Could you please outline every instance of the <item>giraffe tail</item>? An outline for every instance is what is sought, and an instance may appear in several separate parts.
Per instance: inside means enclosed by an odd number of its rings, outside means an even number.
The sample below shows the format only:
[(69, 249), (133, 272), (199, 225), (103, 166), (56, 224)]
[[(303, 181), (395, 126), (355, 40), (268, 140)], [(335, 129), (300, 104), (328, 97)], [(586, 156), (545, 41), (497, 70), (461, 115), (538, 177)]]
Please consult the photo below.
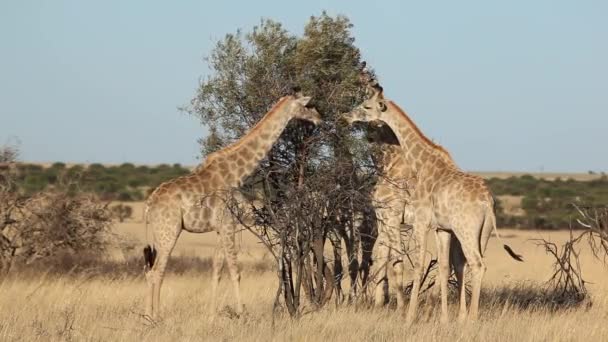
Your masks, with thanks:
[(154, 265), (157, 253), (154, 247), (150, 245), (147, 245), (143, 250), (143, 251), (145, 266), (147, 269), (151, 269)]
[(503, 247), (508, 254), (514, 259), (518, 261), (523, 262), (523, 256), (514, 252), (514, 251), (510, 246), (505, 243), (499, 234), (498, 230), (497, 229), (496, 218), (494, 210), (493, 209), (488, 218), (490, 222), (487, 222), (491, 224), (492, 224), (496, 237), (498, 238), (503, 245)]
[[(156, 258), (157, 252), (153, 245), (148, 243), (143, 249), (144, 263), (144, 269), (149, 270), (153, 268)], [(144, 210), (144, 220), (146, 236), (146, 240), (148, 240), (148, 214), (149, 208), (147, 204)]]

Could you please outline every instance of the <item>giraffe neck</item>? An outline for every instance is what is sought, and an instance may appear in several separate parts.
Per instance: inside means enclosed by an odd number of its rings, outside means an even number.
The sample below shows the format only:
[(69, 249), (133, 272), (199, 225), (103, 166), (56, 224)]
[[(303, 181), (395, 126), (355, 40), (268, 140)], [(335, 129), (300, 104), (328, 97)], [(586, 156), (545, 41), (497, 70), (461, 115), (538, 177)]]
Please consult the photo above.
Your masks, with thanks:
[[(396, 136), (390, 127), (386, 125), (373, 125), (374, 129), (371, 135), (379, 147), (380, 167), (379, 171), (383, 174), (389, 177), (405, 177), (405, 175), (410, 175), (411, 171), (410, 165), (404, 160), (403, 151)], [(431, 153), (443, 160), (446, 164), (451, 165), (455, 168), (458, 168), (455, 162), (447, 151), (439, 146), (436, 148), (431, 149)]]
[(255, 171), (262, 159), (266, 156), (289, 122), (291, 116), (286, 113), (288, 100), (284, 97), (252, 128), (241, 139), (221, 150), (209, 155), (204, 165), (199, 172), (211, 169), (218, 172), (219, 176), (223, 179), (223, 186), (240, 186), (244, 180)]
[(388, 107), (383, 119), (392, 130), (397, 138), (401, 147), (405, 162), (410, 169), (415, 172), (419, 172), (426, 168), (457, 168), (450, 155), (440, 146), (435, 144), (426, 137), (422, 133), (408, 116), (396, 105), (389, 100), (387, 104)]

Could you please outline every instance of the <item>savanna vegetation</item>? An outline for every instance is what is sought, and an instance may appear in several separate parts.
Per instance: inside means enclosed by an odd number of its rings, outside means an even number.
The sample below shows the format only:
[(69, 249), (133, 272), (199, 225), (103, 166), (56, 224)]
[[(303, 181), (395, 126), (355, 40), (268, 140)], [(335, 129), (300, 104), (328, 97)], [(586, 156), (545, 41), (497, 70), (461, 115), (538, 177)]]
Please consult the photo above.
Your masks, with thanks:
[[(301, 35), (292, 34), (276, 21), (265, 20), (248, 32), (238, 31), (218, 41), (206, 62), (212, 71), (197, 90), (190, 105), (183, 109), (205, 122), (210, 134), (200, 141), (203, 155), (216, 151), (239, 138), (260, 119), (278, 98), (290, 93), (297, 84), (323, 116), (326, 123), (318, 128), (302, 122), (291, 123), (265, 160), (241, 191), (263, 191), (262, 208), (251, 201), (257, 224), (239, 234), (246, 314), (240, 315), (230, 309), (232, 288), (222, 289), (220, 302), (227, 305), (217, 313), (210, 305), (209, 290), (210, 257), (217, 243), (211, 235), (196, 236), (183, 233), (171, 258), (163, 293), (161, 320), (155, 321), (142, 315), (145, 286), (140, 247), (149, 241), (141, 217), (128, 205), (109, 206), (110, 201), (130, 202), (135, 208), (160, 182), (191, 172), (180, 165), (138, 166), (127, 163), (118, 166), (53, 164), (47, 167), (16, 162), (18, 151), (0, 148), (0, 248), (4, 273), (0, 281), (0, 340), (325, 340), (575, 340), (602, 340), (608, 332), (603, 320), (608, 309), (606, 268), (597, 257), (607, 255), (606, 213), (593, 210), (608, 203), (608, 181), (604, 176), (593, 181), (547, 180), (526, 176), (487, 180), (499, 200), (498, 211), (501, 226), (552, 229), (569, 227), (572, 221), (589, 232), (574, 239), (570, 232), (502, 230), (503, 236), (527, 261), (518, 265), (506, 259), (496, 239), (491, 240), (485, 259), (488, 266), (479, 323), (439, 325), (437, 304), (430, 275), (417, 323), (407, 328), (391, 297), (385, 308), (373, 309), (365, 286), (351, 302), (342, 301), (341, 287), (350, 286), (364, 266), (359, 217), (370, 217), (368, 194), (376, 176), (366, 128), (350, 131), (337, 120), (338, 115), (349, 110), (366, 96), (359, 77), (363, 62), (347, 17), (323, 14), (310, 18)], [(450, 308), (452, 317), (456, 317), (455, 303)], [(515, 200), (519, 203), (517, 208), (506, 202)], [(596, 245), (584, 245), (587, 237)]]
[(130, 163), (125, 163), (115, 166), (106, 166), (96, 163), (88, 165), (75, 165), (67, 166), (63, 163), (57, 162), (47, 167), (36, 164), (20, 163), (16, 165), (14, 180), (15, 184), (19, 191), (26, 195), (30, 195), (50, 188), (57, 189), (65, 189), (71, 194), (82, 192), (94, 193), (105, 200), (138, 201), (144, 199), (149, 191), (164, 181), (189, 173), (188, 169), (178, 164), (170, 165), (163, 164), (155, 166), (136, 166)]
[[(498, 221), (500, 226), (522, 229), (562, 229), (569, 228), (576, 213), (572, 204), (595, 206), (608, 203), (608, 177), (600, 176), (591, 180), (577, 180), (570, 178), (545, 179), (528, 175), (503, 178), (491, 178), (487, 181), (498, 201)], [(16, 165), (15, 185), (22, 194), (29, 195), (48, 189), (67, 189), (69, 194), (73, 195), (79, 192), (91, 192), (105, 200), (113, 200), (130, 202), (143, 200), (151, 190), (164, 181), (189, 173), (190, 169), (179, 164), (169, 165), (163, 164), (155, 166), (136, 166), (130, 163), (113, 166), (99, 164), (67, 166), (63, 163), (58, 162), (46, 167), (36, 164), (21, 163)], [(128, 210), (127, 207), (116, 208), (118, 217), (131, 217), (128, 212), (118, 210)], [(506, 209), (505, 204), (507, 196), (515, 200), (514, 208)]]
[[(605, 206), (608, 202), (608, 177), (602, 176), (590, 181), (579, 181), (572, 179), (563, 180), (559, 178), (553, 180), (541, 179), (527, 175), (517, 177), (511, 177), (503, 179), (495, 178), (489, 179), (488, 183), (494, 195), (498, 197), (498, 222), (500, 226), (507, 227), (543, 229), (551, 229), (578, 228), (572, 220), (579, 216), (573, 205), (584, 206)], [(505, 208), (505, 197), (519, 198), (520, 213), (508, 212)]]

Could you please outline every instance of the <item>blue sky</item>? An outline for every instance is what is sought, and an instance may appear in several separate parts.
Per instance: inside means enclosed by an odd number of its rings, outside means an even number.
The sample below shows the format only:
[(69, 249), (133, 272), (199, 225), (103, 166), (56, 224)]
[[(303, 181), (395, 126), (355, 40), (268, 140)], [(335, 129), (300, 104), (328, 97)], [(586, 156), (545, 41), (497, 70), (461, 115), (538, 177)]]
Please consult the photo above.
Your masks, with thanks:
[(199, 121), (176, 109), (187, 104), (194, 94), (200, 77), (210, 72), (203, 60), (217, 40), (239, 28), (248, 30), (263, 17), (279, 20), (292, 32), (300, 34), (309, 17), (326, 9), (330, 15), (345, 14), (353, 21), (356, 41), (367, 61), (376, 69), (388, 97), (403, 107), (430, 138), (446, 147), (463, 169), (490, 171), (608, 171), (607, 144), (608, 108), (608, 1), (511, 1), (498, 4), (485, 1), (416, 2), (402, 1), (301, 1), (297, 2), (279, 1), (175, 1), (1, 1), (0, 6), (0, 144), (20, 139), (23, 160), (30, 161), (170, 163), (198, 164), (198, 138), (206, 133)]

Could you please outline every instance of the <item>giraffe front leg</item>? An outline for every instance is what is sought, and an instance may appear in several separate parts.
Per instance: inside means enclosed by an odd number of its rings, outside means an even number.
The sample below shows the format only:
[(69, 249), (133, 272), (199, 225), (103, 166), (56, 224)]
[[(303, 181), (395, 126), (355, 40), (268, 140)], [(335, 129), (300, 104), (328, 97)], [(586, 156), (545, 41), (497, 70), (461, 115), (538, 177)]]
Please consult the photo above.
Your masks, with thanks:
[(372, 272), (372, 281), (375, 286), (375, 290), (374, 303), (377, 308), (384, 306), (387, 295), (386, 287), (387, 283), (387, 263), (389, 262), (390, 248), (384, 232), (380, 230), (377, 243), (374, 249), (375, 255), (373, 264), (374, 266)]
[(394, 279), (397, 301), (397, 307), (400, 312), (405, 306), (405, 296), (403, 284), (404, 265), (403, 258), (404, 251), (403, 251), (400, 227), (400, 217), (394, 213), (388, 219), (387, 227), (388, 227), (387, 233), (390, 244), (390, 252), (392, 256), (390, 259), (390, 265), (393, 269), (394, 275)]
[(413, 236), (415, 248), (415, 262), (413, 276), (413, 284), (410, 299), (406, 320), (406, 325), (411, 325), (415, 317), (417, 310), (418, 300), (423, 272), (423, 267), (425, 256), (426, 236), (428, 224), (423, 224), (418, 221), (413, 224)]
[(360, 231), (361, 251), (361, 262), (359, 270), (362, 287), (364, 290), (368, 284), (368, 280), (372, 258), (373, 249), (376, 242), (377, 234), (377, 229), (374, 229), (371, 219), (366, 219)]
[(225, 256), (224, 249), (221, 245), (221, 237), (218, 236), (218, 238), (220, 245), (216, 246), (213, 257), (212, 267), (211, 290), (211, 308), (214, 313), (218, 310), (217, 301), (218, 296), (217, 292), (222, 273), (224, 266), (224, 262)]
[(358, 274), (360, 267), (358, 260), (358, 242), (351, 237), (347, 237), (346, 242), (347, 255), (348, 259), (349, 271), (350, 280), (351, 282), (348, 297), (349, 302), (351, 302), (356, 298), (357, 294), (357, 282)]
[(242, 302), (240, 291), (240, 280), (241, 276), (239, 266), (238, 268), (237, 251), (235, 241), (235, 225), (230, 226), (226, 226), (220, 234), (222, 237), (222, 242), (228, 269), (233, 286), (236, 303), (236, 312), (239, 314), (243, 313), (244, 309)]
[(334, 267), (333, 272), (335, 280), (335, 284), (334, 289), (336, 293), (336, 305), (341, 304), (343, 300), (344, 295), (341, 287), (341, 283), (343, 275), (343, 268), (341, 256), (342, 256), (342, 249), (340, 236), (331, 232), (328, 235), (331, 242), (332, 247), (334, 256)]
[(446, 231), (437, 229), (435, 232), (437, 249), (439, 269), (440, 292), (441, 300), (441, 316), (440, 320), (442, 324), (448, 323), (449, 319), (448, 310), (448, 282), (450, 274), (450, 266), (449, 262), (451, 233)]

